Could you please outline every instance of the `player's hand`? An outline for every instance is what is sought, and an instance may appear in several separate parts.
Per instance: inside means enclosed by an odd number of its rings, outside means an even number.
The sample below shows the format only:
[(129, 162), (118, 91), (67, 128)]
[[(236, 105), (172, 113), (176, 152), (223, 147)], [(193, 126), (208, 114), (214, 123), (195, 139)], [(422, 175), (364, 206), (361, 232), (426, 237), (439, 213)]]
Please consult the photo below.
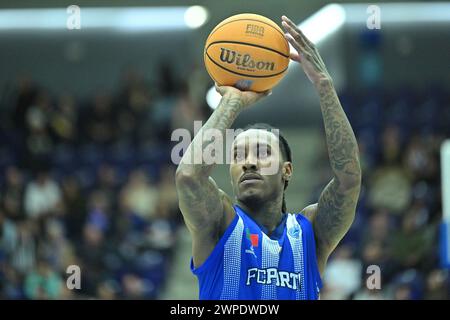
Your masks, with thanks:
[(230, 86), (219, 86), (215, 84), (216, 91), (225, 99), (239, 99), (242, 103), (245, 108), (255, 103), (265, 97), (271, 94), (271, 90), (266, 91), (261, 93), (250, 91), (242, 91), (234, 87)]
[(328, 73), (324, 63), (316, 47), (288, 17), (282, 15), (282, 26), (286, 32), (285, 37), (297, 52), (293, 52), (289, 55), (291, 59), (301, 64), (302, 68), (309, 79), (316, 87), (323, 81), (331, 81), (331, 77)]

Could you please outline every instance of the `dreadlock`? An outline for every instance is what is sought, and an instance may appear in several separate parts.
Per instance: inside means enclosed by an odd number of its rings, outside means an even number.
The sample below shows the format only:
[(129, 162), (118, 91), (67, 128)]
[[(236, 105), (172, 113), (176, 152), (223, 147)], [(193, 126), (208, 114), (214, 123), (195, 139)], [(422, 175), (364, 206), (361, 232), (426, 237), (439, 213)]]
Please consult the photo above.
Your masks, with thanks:
[[(287, 141), (279, 129), (278, 130), (279, 134), (278, 136), (279, 140), (281, 143), (279, 144), (281, 153), (282, 153), (283, 157), (286, 161), (292, 162), (292, 153), (289, 145)], [(258, 129), (270, 131), (277, 129), (272, 126), (266, 123), (256, 123), (254, 124), (250, 124), (243, 128), (243, 132), (251, 129)], [(285, 192), (283, 190), (282, 211), (284, 213), (287, 211), (286, 206), (285, 196)], [(286, 190), (289, 181), (287, 179), (284, 184), (284, 190)]]

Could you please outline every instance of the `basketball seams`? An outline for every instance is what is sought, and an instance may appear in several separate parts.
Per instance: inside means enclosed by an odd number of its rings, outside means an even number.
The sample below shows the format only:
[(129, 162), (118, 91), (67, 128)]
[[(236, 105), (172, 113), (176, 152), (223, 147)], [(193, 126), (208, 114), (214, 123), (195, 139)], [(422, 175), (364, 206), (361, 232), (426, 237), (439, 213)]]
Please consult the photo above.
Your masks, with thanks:
[(257, 78), (269, 78), (283, 74), (288, 68), (288, 66), (280, 72), (275, 74), (269, 75), (260, 75), (262, 76), (254, 75), (250, 75), (241, 73), (231, 70), (228, 69), (222, 66), (209, 56), (208, 52), (205, 52), (206, 55), (212, 63), (224, 70), (237, 75), (246, 77)]
[[(245, 13), (236, 15), (223, 21), (213, 29), (207, 38), (204, 50), (204, 61), (206, 69), (212, 80), (220, 85), (219, 78), (225, 83), (232, 86), (238, 81), (243, 78), (251, 83), (252, 91), (263, 92), (269, 88), (272, 88), (286, 74), (289, 64), (289, 45), (285, 38), (282, 30), (276, 23), (266, 17), (255, 14), (249, 14)], [(230, 47), (243, 52), (238, 52), (237, 61), (235, 66), (223, 65), (219, 59), (221, 47), (227, 48), (226, 43)], [(246, 37), (247, 33), (254, 29), (259, 32), (265, 37), (258, 41)], [(270, 67), (264, 67), (258, 64), (258, 68), (253, 68), (253, 63), (262, 63), (264, 59), (269, 59), (273, 60)], [(245, 57), (244, 51), (249, 51), (250, 55), (253, 56), (252, 51), (257, 55), (256, 62), (251, 62), (250, 67), (245, 62), (252, 59), (252, 57)], [(284, 70), (273, 70), (274, 66), (273, 61)], [(254, 26), (251, 30), (244, 34), (244, 31), (249, 29), (249, 25)], [(233, 55), (233, 61), (229, 60), (223, 62), (233, 63), (234, 59)], [(280, 34), (284, 40), (278, 39)], [(243, 59), (244, 63), (238, 61)], [(241, 59), (239, 53), (243, 55)], [(277, 30), (274, 34), (273, 29)], [(242, 28), (242, 32), (238, 31)]]
[[(205, 56), (206, 58), (207, 56), (207, 54), (205, 50), (204, 57), (204, 62), (205, 62), (204, 64), (207, 71), (210, 76), (214, 82), (218, 84), (219, 86), (219, 81), (216, 80), (213, 76), (208, 67), (208, 65), (205, 60)], [(211, 58), (208, 55), (208, 57), (210, 60)]]
[(286, 58), (289, 58), (289, 55), (285, 55), (285, 54), (274, 49), (259, 45), (255, 44), (253, 44), (237, 41), (227, 41), (223, 40), (225, 41), (217, 41), (210, 43), (206, 49), (205, 48), (206, 53), (210, 47), (215, 44), (223, 43), (227, 43), (245, 45), (260, 48), (266, 50), (271, 51), (280, 55)]

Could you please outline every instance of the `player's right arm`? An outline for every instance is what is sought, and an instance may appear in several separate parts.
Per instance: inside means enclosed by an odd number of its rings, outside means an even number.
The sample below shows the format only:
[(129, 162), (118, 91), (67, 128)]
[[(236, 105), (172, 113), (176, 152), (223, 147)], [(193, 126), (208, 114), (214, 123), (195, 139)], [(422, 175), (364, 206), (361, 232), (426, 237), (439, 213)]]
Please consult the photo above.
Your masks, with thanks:
[[(187, 227), (191, 234), (193, 242), (192, 247), (193, 260), (195, 267), (200, 266), (210, 254), (227, 227), (232, 221), (235, 215), (230, 197), (219, 189), (215, 182), (210, 176), (215, 164), (208, 164), (204, 163), (202, 156), (214, 140), (203, 135), (210, 129), (220, 130), (223, 138), (227, 137), (224, 131), (230, 127), (241, 111), (267, 94), (259, 94), (252, 92), (243, 92), (232, 87), (215, 87), (222, 96), (220, 103), (208, 120), (196, 135), (183, 156), (176, 171), (176, 186), (179, 202), (179, 206), (184, 218)], [(194, 161), (194, 159), (201, 159), (201, 161)]]

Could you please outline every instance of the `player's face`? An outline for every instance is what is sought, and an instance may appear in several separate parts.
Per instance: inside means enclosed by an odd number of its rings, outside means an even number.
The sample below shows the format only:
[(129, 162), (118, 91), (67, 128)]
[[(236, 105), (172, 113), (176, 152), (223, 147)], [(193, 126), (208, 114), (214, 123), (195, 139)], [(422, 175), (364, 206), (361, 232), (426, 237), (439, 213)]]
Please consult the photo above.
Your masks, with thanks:
[(246, 203), (268, 201), (268, 200), (275, 199), (283, 192), (284, 185), (283, 174), (283, 168), (290, 162), (284, 162), (279, 146), (279, 141), (276, 135), (266, 130), (254, 129), (250, 129), (239, 134), (234, 141), (232, 147), (232, 161), (230, 165), (230, 175), (234, 193), (239, 201)]

